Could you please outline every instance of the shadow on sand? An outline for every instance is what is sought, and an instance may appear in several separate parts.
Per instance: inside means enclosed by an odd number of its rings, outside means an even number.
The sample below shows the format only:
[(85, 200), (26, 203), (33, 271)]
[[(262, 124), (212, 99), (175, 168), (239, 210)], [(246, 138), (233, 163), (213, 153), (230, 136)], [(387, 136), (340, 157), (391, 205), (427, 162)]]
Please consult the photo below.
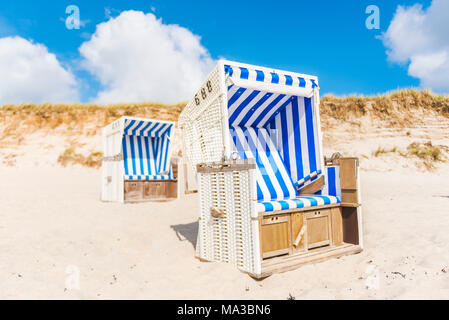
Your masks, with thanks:
[(193, 223), (184, 224), (172, 225), (171, 227), (175, 232), (177, 236), (180, 241), (188, 241), (192, 244), (195, 249), (196, 245), (198, 230), (198, 222), (191, 222)]

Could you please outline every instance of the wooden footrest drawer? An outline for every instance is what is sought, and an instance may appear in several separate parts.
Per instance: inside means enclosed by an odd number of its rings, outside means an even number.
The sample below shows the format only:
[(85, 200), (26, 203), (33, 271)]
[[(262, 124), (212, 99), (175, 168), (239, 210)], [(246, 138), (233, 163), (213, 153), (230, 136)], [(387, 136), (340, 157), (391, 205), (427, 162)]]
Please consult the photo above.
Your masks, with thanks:
[(148, 181), (125, 181), (124, 186), (124, 197), (125, 201), (132, 202), (172, 199), (177, 197), (177, 181), (171, 180), (152, 180)]
[(298, 212), (269, 216), (262, 219), (260, 223), (261, 255), (263, 259), (269, 258), (281, 255), (298, 253), (302, 252), (306, 253), (319, 248), (335, 246), (343, 243), (342, 228), (342, 215), (340, 207), (334, 207), (322, 209)]

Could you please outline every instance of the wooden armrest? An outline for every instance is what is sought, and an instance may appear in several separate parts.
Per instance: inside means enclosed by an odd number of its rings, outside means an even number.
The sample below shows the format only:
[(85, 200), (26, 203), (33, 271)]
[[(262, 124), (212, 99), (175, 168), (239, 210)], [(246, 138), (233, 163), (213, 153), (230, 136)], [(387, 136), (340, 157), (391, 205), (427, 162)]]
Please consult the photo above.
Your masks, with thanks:
[(307, 185), (298, 190), (298, 192), (300, 195), (305, 194), (314, 194), (323, 188), (324, 182), (324, 177), (322, 174), (320, 177)]
[(254, 159), (240, 159), (236, 160), (212, 163), (203, 163), (197, 165), (197, 172), (202, 173), (218, 172), (233, 171), (239, 171), (244, 170), (255, 169), (256, 165)]

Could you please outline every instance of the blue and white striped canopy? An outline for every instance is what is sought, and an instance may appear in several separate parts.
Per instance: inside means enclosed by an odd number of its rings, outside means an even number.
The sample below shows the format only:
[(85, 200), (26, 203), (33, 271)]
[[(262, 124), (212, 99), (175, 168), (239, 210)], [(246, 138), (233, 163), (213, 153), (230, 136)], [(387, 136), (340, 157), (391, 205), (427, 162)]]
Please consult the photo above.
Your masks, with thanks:
[(165, 179), (172, 179), (172, 171), (168, 152), (169, 148), (170, 140), (174, 127), (173, 123), (160, 122), (155, 120), (131, 119), (125, 119), (124, 134), (122, 141), (122, 147), (124, 163), (124, 172), (126, 180), (142, 180)]
[(234, 66), (226, 63), (224, 66), (226, 76), (234, 82), (247, 83), (247, 87), (257, 85), (256, 83), (263, 84), (267, 84), (272, 85), (274, 89), (278, 86), (285, 86), (293, 88), (302, 88), (306, 89), (308, 88), (313, 89), (319, 86), (318, 85), (316, 78), (310, 76), (284, 72), (284, 71), (269, 70), (265, 68), (261, 68), (246, 66)]
[(173, 126), (172, 123), (161, 122), (154, 120), (145, 120), (125, 118), (124, 129), (124, 134), (127, 135), (139, 136), (154, 137), (161, 137), (165, 135), (170, 133)]

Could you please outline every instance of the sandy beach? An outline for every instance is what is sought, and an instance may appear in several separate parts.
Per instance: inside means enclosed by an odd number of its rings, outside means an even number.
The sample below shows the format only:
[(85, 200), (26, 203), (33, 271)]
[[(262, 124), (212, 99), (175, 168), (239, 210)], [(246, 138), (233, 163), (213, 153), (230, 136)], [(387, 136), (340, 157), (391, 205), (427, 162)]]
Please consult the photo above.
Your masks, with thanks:
[[(189, 195), (172, 202), (157, 202), (134, 204), (103, 203), (99, 201), (100, 170), (74, 167), (67, 168), (55, 167), (1, 168), (0, 201), (0, 284), (0, 299), (267, 299), (286, 299), (291, 296), (297, 299), (356, 299), (449, 298), (449, 183), (449, 171), (440, 170), (436, 173), (363, 171), (361, 175), (364, 219), (365, 250), (359, 254), (307, 265), (293, 271), (274, 275), (261, 281), (256, 281), (229, 265), (218, 263), (203, 263), (193, 257), (197, 231), (197, 195)], [(78, 285), (70, 285), (70, 280), (79, 275)]]

